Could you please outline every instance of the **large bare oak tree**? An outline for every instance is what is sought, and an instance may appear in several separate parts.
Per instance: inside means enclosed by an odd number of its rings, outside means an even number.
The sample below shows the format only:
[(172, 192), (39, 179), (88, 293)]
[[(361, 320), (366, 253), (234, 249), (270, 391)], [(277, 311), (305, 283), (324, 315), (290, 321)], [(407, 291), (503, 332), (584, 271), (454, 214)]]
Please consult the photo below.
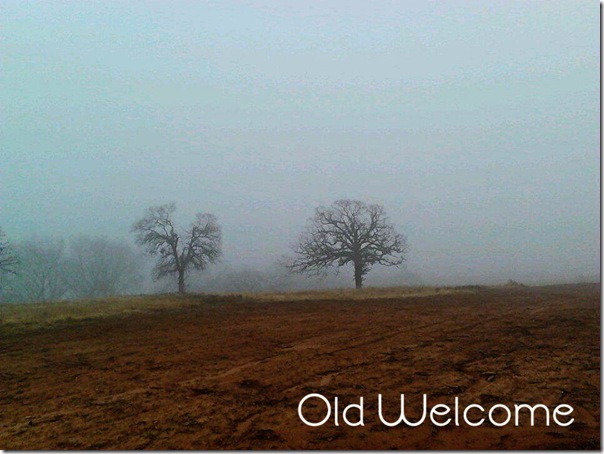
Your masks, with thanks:
[(143, 245), (148, 253), (159, 257), (154, 270), (154, 280), (172, 274), (178, 275), (178, 293), (185, 293), (185, 277), (187, 272), (191, 267), (198, 270), (202, 270), (210, 263), (215, 263), (221, 254), (221, 229), (214, 215), (206, 213), (198, 213), (188, 229), (181, 232), (176, 229), (173, 223), (173, 214), (176, 208), (175, 203), (148, 208), (143, 218), (138, 221), (132, 226), (132, 230), (136, 235), (137, 244)]
[(316, 208), (314, 217), (310, 219), (306, 231), (302, 233), (297, 242), (293, 247), (294, 257), (285, 264), (293, 272), (320, 274), (332, 267), (338, 268), (352, 262), (354, 268), (354, 276), (356, 288), (361, 288), (365, 276), (374, 265), (398, 266), (404, 262), (407, 249), (407, 243), (405, 237), (395, 232), (393, 225), (388, 222), (383, 206), (375, 204), (368, 204), (355, 200), (338, 200), (329, 207)]

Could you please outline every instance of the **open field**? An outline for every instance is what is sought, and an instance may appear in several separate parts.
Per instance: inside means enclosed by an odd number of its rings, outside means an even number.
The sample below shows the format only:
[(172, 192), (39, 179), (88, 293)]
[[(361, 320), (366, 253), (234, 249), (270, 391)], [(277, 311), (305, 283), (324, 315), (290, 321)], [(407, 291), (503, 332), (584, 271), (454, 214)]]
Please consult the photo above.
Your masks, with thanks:
[[(596, 284), (566, 286), (463, 289), (421, 289), (354, 292), (174, 297), (168, 296), (110, 300), (105, 308), (100, 301), (78, 307), (66, 302), (63, 310), (44, 305), (0, 309), (0, 448), (7, 449), (297, 449), (338, 449), (571, 448), (600, 449), (600, 287)], [(520, 426), (436, 427), (428, 421), (417, 427), (387, 427), (377, 418), (376, 399), (378, 392), (388, 398), (388, 418), (396, 419), (399, 393), (410, 399), (410, 417), (418, 417), (421, 394), (428, 394), (430, 407), (438, 403), (452, 404), (455, 396), (465, 404), (523, 403), (573, 406), (575, 422), (568, 427), (546, 426), (540, 418), (533, 428), (525, 421)], [(332, 421), (318, 428), (303, 425), (296, 410), (303, 396), (315, 392), (348, 404), (366, 398), (364, 427), (333, 426)], [(320, 420), (310, 409), (308, 419)]]

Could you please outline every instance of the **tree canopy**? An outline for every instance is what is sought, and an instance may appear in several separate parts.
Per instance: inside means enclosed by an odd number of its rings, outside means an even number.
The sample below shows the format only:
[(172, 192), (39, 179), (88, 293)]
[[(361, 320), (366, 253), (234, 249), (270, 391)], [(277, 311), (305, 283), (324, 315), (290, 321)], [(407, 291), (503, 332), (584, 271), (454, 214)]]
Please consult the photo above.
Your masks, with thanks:
[(221, 229), (214, 215), (207, 213), (198, 213), (188, 229), (179, 232), (174, 225), (173, 216), (176, 209), (175, 203), (148, 208), (143, 218), (132, 225), (132, 230), (135, 234), (137, 243), (145, 247), (147, 253), (158, 257), (154, 270), (154, 280), (172, 274), (178, 274), (178, 292), (185, 293), (185, 274), (190, 269), (203, 270), (208, 264), (216, 262), (221, 254)]
[(316, 274), (324, 273), (330, 268), (335, 267), (337, 272), (339, 268), (349, 263), (354, 265), (355, 286), (361, 289), (365, 276), (374, 265), (399, 266), (406, 260), (407, 242), (404, 236), (395, 232), (394, 226), (388, 221), (383, 205), (369, 204), (356, 200), (338, 200), (329, 207), (321, 207), (317, 208), (307, 227), (293, 247), (294, 257), (287, 263), (287, 267), (293, 272)]

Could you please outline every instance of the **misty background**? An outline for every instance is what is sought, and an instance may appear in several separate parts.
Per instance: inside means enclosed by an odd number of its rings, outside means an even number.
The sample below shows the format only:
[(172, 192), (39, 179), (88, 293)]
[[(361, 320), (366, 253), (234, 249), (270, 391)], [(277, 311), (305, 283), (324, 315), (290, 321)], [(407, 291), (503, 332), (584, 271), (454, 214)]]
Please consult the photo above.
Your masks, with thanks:
[[(222, 262), (189, 282), (191, 289), (243, 291), (267, 278), (285, 287), (352, 286), (352, 277), (344, 270), (339, 277), (320, 280), (284, 276), (277, 263), (297, 237), (316, 207), (344, 198), (382, 204), (398, 231), (406, 235), (411, 249), (404, 269), (376, 267), (367, 277), (367, 285), (505, 283), (509, 278), (528, 284), (600, 279), (599, 78), (599, 2), (553, 1), (507, 1), (347, 2), (244, 1), (240, 2), (5, 2), (0, 3), (0, 224), (11, 244), (51, 238), (103, 237), (130, 244), (138, 252), (129, 229), (150, 205), (177, 202), (176, 222), (186, 226), (200, 210), (216, 215), (224, 233)], [(150, 284), (148, 271), (141, 269), (144, 290), (172, 289), (173, 282)], [(231, 272), (250, 283), (239, 290), (222, 283)], [(141, 258), (142, 267), (152, 268), (153, 258)]]

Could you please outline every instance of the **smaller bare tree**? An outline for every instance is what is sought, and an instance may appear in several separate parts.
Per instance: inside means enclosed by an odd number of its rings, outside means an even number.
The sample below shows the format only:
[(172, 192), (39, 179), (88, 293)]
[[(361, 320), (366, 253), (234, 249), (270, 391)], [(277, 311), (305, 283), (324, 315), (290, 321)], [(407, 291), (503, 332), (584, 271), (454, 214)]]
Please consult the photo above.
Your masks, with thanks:
[(175, 203), (148, 208), (144, 217), (132, 225), (132, 231), (136, 236), (137, 243), (145, 247), (147, 253), (159, 257), (155, 267), (153, 276), (155, 280), (171, 274), (178, 274), (178, 293), (185, 293), (185, 276), (189, 269), (204, 270), (208, 264), (216, 262), (221, 254), (221, 229), (214, 215), (206, 213), (198, 213), (189, 228), (182, 232), (177, 232), (173, 222), (173, 215), (176, 209)]
[(354, 200), (338, 200), (329, 207), (316, 208), (314, 217), (309, 220), (308, 227), (293, 247), (295, 257), (285, 264), (291, 272), (321, 274), (331, 267), (336, 267), (336, 273), (339, 267), (352, 263), (354, 267), (354, 276), (356, 288), (362, 288), (364, 277), (374, 265), (397, 266), (404, 262), (407, 248), (406, 238), (395, 232), (394, 227), (387, 220), (383, 206)]

